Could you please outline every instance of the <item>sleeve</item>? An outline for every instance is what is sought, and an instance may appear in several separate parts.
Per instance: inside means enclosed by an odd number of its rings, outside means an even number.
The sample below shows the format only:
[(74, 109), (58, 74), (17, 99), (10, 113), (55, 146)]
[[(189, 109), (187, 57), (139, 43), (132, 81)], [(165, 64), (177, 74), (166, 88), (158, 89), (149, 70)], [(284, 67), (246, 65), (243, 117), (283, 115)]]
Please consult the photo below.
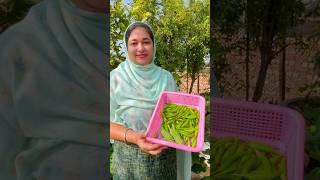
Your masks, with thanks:
[(124, 124), (121, 120), (117, 115), (117, 111), (119, 110), (119, 106), (117, 102), (116, 97), (117, 95), (115, 91), (116, 87), (119, 84), (115, 83), (114, 77), (114, 73), (111, 73), (110, 80), (110, 121), (122, 125)]
[(112, 94), (110, 90), (110, 121), (115, 122), (116, 122), (116, 111), (118, 107), (118, 106), (114, 97), (113, 98), (111, 94)]

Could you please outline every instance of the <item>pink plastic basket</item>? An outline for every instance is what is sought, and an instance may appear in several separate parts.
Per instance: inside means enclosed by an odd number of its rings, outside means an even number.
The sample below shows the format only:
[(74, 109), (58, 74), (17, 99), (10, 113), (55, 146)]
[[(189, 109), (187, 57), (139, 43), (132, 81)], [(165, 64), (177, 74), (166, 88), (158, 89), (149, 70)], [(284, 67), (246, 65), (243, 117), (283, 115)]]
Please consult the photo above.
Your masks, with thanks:
[[(151, 118), (147, 130), (147, 140), (151, 142), (186, 151), (194, 152), (198, 152), (202, 150), (204, 141), (205, 119), (205, 100), (202, 96), (189, 94), (185, 93), (172, 92), (168, 92), (164, 91), (161, 94)], [(190, 106), (196, 108), (200, 113), (200, 117), (198, 126), (199, 126), (197, 139), (197, 143), (195, 147), (192, 147), (163, 140), (161, 136), (155, 137), (153, 136), (159, 134), (160, 128), (162, 123), (161, 112), (166, 102), (169, 102), (177, 104)]]
[(304, 173), (304, 121), (303, 116), (291, 109), (275, 105), (271, 105), (258, 103), (227, 100), (219, 98), (211, 98), (211, 136), (217, 137), (236, 136), (243, 140), (249, 140), (256, 141), (268, 144), (277, 149), (287, 156), (287, 176), (289, 180), (302, 180)]

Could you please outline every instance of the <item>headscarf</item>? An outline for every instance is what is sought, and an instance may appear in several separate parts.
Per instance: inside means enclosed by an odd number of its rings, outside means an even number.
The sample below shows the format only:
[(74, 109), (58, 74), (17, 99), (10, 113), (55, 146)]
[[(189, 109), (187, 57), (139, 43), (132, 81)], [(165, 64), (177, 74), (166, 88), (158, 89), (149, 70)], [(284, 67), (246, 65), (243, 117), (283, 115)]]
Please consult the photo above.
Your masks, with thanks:
[(24, 134), (29, 137), (55, 138), (59, 137), (63, 139), (103, 146), (105, 137), (101, 133), (104, 127), (107, 104), (107, 94), (106, 46), (101, 38), (106, 35), (105, 28), (106, 18), (104, 14), (91, 13), (78, 8), (68, 0), (59, 0), (55, 1), (47, 0), (33, 7), (25, 19), (10, 29), (2, 35), (0, 40), (2, 45), (1, 52), (0, 66), (1, 77), (7, 84), (0, 87), (5, 88), (13, 97), (16, 113), (16, 118)]

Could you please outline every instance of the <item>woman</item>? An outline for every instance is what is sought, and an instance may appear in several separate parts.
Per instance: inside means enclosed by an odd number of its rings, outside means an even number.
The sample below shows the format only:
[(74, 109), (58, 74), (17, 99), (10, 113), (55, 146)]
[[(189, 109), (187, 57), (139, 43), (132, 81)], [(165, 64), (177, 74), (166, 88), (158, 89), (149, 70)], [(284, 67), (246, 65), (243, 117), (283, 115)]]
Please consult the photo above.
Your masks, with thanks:
[[(107, 141), (106, 137), (107, 131), (107, 107), (108, 78), (106, 55), (106, 25), (108, 19), (105, 13), (107, 1), (96, 0), (92, 1), (86, 0), (45, 0), (31, 8), (26, 17), (20, 22), (11, 27), (0, 36), (0, 176), (0, 180), (71, 180), (106, 179), (107, 163)], [(96, 7), (104, 4), (103, 8)]]
[[(112, 163), (114, 179), (152, 179), (157, 180), (188, 179), (187, 176), (191, 173), (191, 169), (182, 167), (181, 165), (188, 167), (191, 161), (190, 155), (180, 151), (176, 155), (176, 150), (156, 144), (149, 143), (144, 136), (153, 110), (156, 102), (159, 96), (162, 91), (177, 91), (177, 86), (171, 74), (167, 71), (159, 67), (154, 64), (156, 45), (154, 35), (151, 29), (147, 24), (141, 22), (137, 22), (130, 25), (126, 30), (124, 40), (126, 47), (127, 55), (127, 59), (111, 72), (110, 79), (110, 117), (111, 121), (110, 128), (110, 138), (115, 140), (113, 145), (114, 151), (113, 159)], [(189, 160), (189, 162), (183, 162), (183, 160)]]

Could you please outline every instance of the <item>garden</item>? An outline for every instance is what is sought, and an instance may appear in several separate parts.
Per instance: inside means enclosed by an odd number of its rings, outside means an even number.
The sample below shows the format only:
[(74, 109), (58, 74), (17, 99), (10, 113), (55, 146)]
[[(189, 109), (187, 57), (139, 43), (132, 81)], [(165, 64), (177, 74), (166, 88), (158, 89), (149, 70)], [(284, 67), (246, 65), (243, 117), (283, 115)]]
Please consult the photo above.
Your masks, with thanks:
[[(110, 10), (110, 60), (111, 70), (117, 67), (117, 65), (125, 60), (125, 54), (123, 41), (123, 34), (129, 24), (135, 21), (144, 21), (151, 25), (155, 33), (156, 45), (156, 56), (155, 63), (162, 68), (167, 70), (172, 73), (178, 85), (180, 92), (191, 93), (202, 95), (206, 100), (206, 124), (205, 147), (208, 149), (199, 153), (192, 153), (192, 169), (194, 178), (209, 176), (210, 157), (209, 153), (210, 143), (209, 145), (210, 109), (210, 71), (209, 66), (210, 58), (209, 53), (210, 33), (209, 0), (191, 1), (172, 0), (170, 1), (158, 1), (154, 0), (150, 1), (136, 0), (130, 1), (116, 0), (112, 0)], [(112, 167), (112, 148), (109, 149), (110, 164)]]

